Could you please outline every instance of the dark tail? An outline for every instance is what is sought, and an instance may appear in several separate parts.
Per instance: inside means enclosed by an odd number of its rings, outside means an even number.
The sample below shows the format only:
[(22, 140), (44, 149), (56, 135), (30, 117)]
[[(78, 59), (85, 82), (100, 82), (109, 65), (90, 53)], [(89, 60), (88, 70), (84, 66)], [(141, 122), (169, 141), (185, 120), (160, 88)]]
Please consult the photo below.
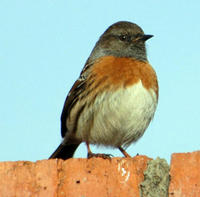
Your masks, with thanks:
[(63, 159), (65, 160), (73, 157), (74, 153), (79, 145), (80, 144), (72, 144), (68, 145), (60, 144), (58, 148), (55, 151), (49, 158), (50, 159), (58, 158)]

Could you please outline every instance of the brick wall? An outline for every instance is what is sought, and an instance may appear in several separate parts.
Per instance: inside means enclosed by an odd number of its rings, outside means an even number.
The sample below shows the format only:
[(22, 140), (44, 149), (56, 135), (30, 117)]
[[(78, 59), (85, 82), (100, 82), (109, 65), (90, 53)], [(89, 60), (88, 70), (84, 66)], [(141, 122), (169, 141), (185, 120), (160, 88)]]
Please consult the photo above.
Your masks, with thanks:
[(65, 161), (56, 159), (52, 160), (43, 160), (35, 162), (22, 161), (12, 162), (0, 162), (0, 197), (66, 197), (64, 196), (76, 197), (133, 197), (200, 197), (200, 152), (186, 153), (181, 153), (173, 154), (172, 157), (170, 167), (164, 159), (156, 158), (158, 159), (153, 160), (145, 156), (137, 156), (133, 158), (114, 158), (105, 160), (100, 158), (84, 159), (70, 159)]

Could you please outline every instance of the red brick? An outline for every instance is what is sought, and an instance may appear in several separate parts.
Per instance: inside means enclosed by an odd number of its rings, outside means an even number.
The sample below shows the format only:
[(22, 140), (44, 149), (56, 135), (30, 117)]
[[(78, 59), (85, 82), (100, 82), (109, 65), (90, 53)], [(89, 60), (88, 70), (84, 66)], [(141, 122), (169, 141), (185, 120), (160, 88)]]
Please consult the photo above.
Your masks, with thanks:
[(40, 197), (45, 196), (51, 197), (52, 196), (56, 196), (57, 180), (57, 161), (55, 160), (48, 161), (46, 160), (42, 160), (44, 161), (39, 161), (35, 163), (31, 162), (24, 161), (14, 162), (1, 162), (0, 165), (0, 196), (3, 197), (21, 197), (36, 196)]
[(137, 156), (133, 158), (113, 158), (110, 160), (105, 160), (100, 158), (84, 159), (70, 159), (65, 161), (61, 160), (44, 160), (35, 162), (18, 161), (20, 162), (0, 162), (0, 196), (3, 197), (24, 197), (33, 196), (42, 197), (46, 196), (51, 197), (71, 196), (69, 197), (78, 196), (96, 197), (100, 196), (115, 197), (113, 196), (139, 197), (139, 186), (143, 179), (143, 172), (146, 168), (148, 159), (146, 156)]
[(171, 179), (169, 190), (169, 196), (172, 197), (200, 197), (200, 151), (196, 152), (188, 153), (177, 153), (172, 155), (171, 163), (171, 167), (170, 171)]
[(84, 159), (74, 160), (76, 159), (70, 159), (63, 163), (63, 169), (60, 180), (62, 180), (58, 192), (59, 196), (71, 196), (69, 197), (82, 196), (92, 197), (96, 196), (115, 197), (113, 196), (139, 197), (139, 185), (143, 178), (143, 172), (147, 164), (148, 158), (144, 156), (137, 156), (132, 159), (126, 158), (114, 158), (110, 160), (105, 160), (100, 158)]

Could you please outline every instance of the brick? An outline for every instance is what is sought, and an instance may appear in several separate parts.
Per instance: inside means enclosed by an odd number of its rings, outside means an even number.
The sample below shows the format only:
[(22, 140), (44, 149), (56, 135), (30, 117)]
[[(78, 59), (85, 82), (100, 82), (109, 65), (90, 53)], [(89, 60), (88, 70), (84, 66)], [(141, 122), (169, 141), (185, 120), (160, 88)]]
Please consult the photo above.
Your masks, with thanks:
[(200, 197), (200, 151), (196, 151), (198, 152), (186, 153), (177, 153), (172, 155), (170, 172), (171, 180), (169, 190), (169, 197)]
[(23, 161), (13, 162), (1, 162), (0, 165), (0, 196), (3, 197), (21, 197), (36, 196), (40, 197), (45, 196), (51, 197), (52, 196), (56, 196), (57, 182), (57, 162), (56, 160), (46, 161), (48, 160), (44, 160), (42, 161), (38, 161), (34, 163), (32, 162)]
[(115, 197), (113, 196), (139, 197), (139, 187), (144, 178), (143, 173), (147, 166), (147, 163), (150, 159), (145, 156), (137, 156), (133, 158), (113, 158), (109, 160), (100, 158), (82, 159), (70, 159), (65, 161), (56, 159), (52, 160), (45, 160), (34, 162), (21, 161), (15, 162), (0, 162), (0, 197), (27, 197), (29, 196), (34, 197), (41, 197), (46, 196), (51, 197), (76, 196), (84, 196), (91, 197), (96, 196)]
[(74, 159), (70, 159), (63, 163), (63, 167), (60, 176), (62, 181), (58, 190), (58, 196), (68, 196), (72, 197), (83, 196), (92, 197), (96, 196), (112, 197), (122, 196), (131, 197), (139, 197), (139, 187), (140, 183), (143, 179), (143, 172), (147, 165), (148, 158), (144, 156), (137, 156), (132, 159), (128, 158), (113, 158), (110, 160), (105, 160), (100, 158), (84, 159), (79, 159), (78, 162)]

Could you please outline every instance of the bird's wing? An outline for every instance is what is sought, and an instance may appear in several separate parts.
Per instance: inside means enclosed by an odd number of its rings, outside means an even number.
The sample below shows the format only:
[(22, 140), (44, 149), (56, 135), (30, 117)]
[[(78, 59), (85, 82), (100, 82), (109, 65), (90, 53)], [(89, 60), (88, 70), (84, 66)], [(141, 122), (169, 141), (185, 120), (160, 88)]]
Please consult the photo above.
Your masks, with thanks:
[(89, 69), (92, 65), (92, 63), (86, 63), (81, 73), (79, 78), (78, 79), (74, 84), (68, 94), (65, 101), (61, 116), (61, 134), (63, 138), (65, 136), (67, 131), (68, 131), (67, 124), (67, 120), (71, 110), (76, 103), (79, 102), (80, 96), (84, 91), (86, 88), (86, 84), (89, 73)]

